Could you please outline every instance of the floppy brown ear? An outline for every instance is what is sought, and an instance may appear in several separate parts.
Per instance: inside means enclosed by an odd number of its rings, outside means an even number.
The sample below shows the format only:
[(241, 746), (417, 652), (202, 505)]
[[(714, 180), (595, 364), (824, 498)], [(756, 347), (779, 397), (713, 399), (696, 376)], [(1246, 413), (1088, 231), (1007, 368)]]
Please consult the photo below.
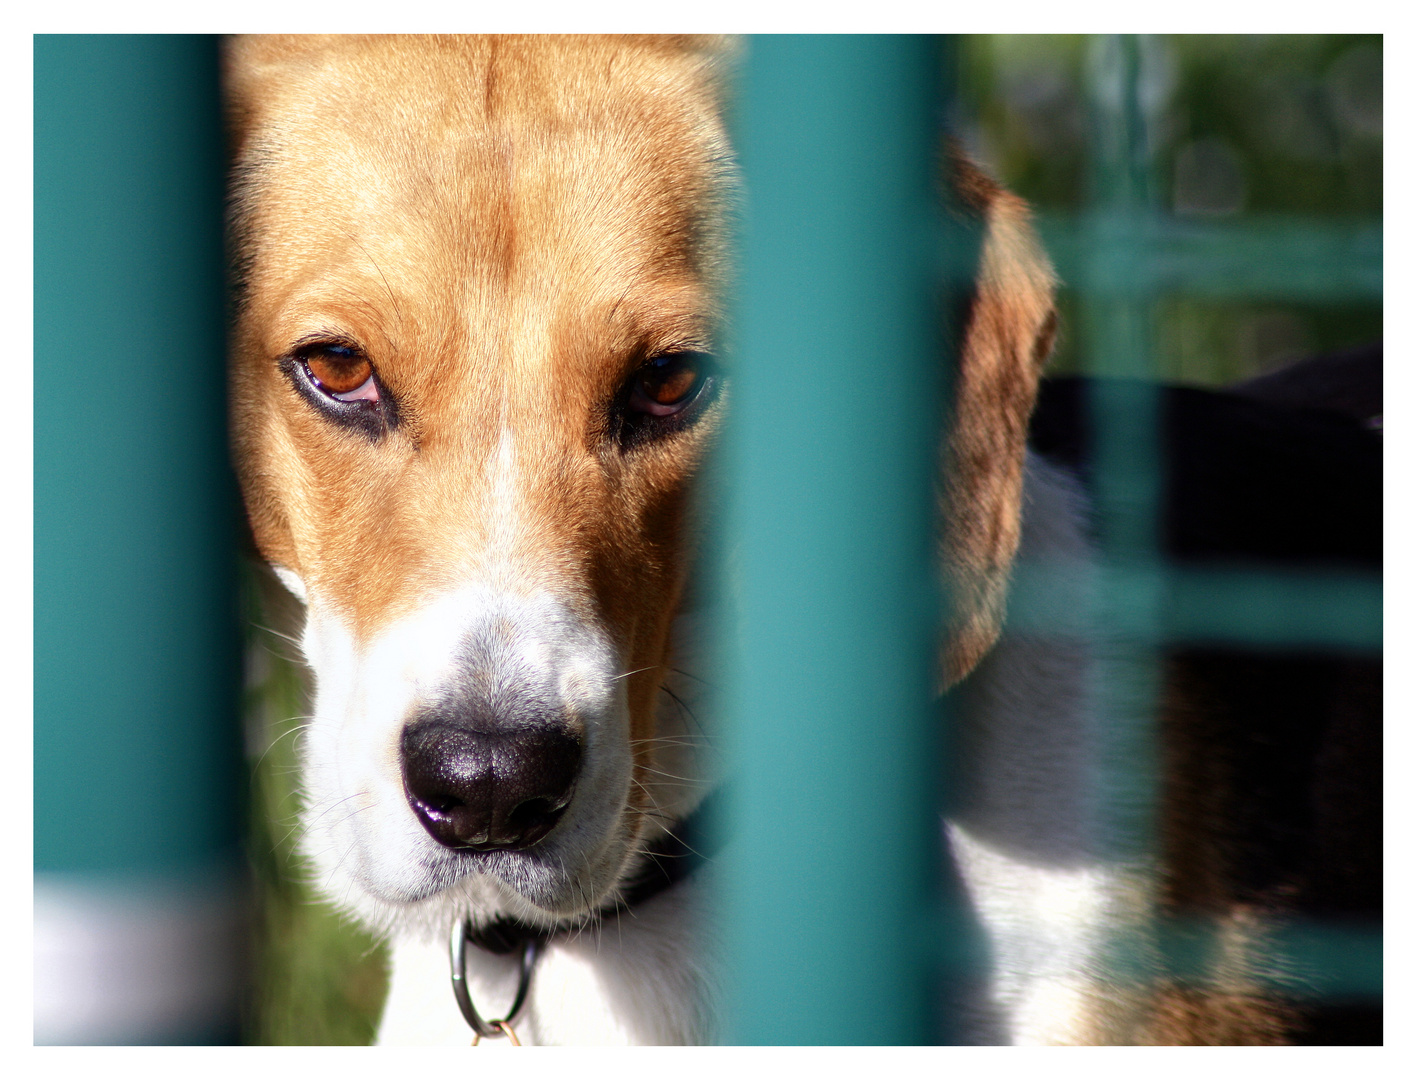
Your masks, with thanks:
[(1052, 347), (1058, 321), (1053, 301), (1055, 278), (1030, 224), (1027, 204), (998, 185), (957, 152), (951, 158), (951, 185), (959, 205), (985, 223), (978, 270), (953, 387), (954, 403), (944, 455), (942, 494), (945, 516), (941, 553), (950, 600), (942, 653), (942, 673), (946, 687), (964, 677), (993, 645), (1002, 627), (1009, 570), (1019, 543), (1024, 459), (1028, 421), (1034, 404), (1040, 374)]

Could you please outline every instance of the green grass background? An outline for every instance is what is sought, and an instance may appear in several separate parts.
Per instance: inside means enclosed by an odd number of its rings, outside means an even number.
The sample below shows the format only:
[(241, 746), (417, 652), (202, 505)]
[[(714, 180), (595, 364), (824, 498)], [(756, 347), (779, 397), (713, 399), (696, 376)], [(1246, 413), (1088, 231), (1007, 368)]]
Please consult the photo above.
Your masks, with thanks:
[(246, 663), (245, 718), (250, 787), (247, 852), (254, 895), (253, 983), (246, 1020), (246, 1041), (257, 1044), (304, 1045), (368, 1044), (372, 1040), (386, 989), (387, 961), (384, 946), (317, 898), (295, 849), (298, 835), (297, 747), (309, 708), (309, 692), (303, 666), (297, 663), (300, 608), (266, 569), (249, 560), (242, 568), (243, 604), (246, 614)]

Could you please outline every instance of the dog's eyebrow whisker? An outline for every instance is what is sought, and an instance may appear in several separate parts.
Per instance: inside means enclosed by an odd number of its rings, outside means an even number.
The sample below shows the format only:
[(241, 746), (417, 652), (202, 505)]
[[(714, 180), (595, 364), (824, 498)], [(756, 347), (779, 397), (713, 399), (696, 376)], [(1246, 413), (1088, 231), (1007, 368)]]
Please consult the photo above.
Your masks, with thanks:
[(672, 667), (667, 670), (698, 682), (706, 686), (713, 687), (718, 685), (703, 678), (685, 670), (677, 667)]
[(346, 231), (346, 235), (359, 247), (379, 275), (387, 293), (395, 313), (401, 326), (403, 320), (402, 313), (395, 296), (382, 269), (364, 245), (355, 234)]
[(649, 666), (640, 668), (613, 677), (610, 681), (617, 681), (642, 672), (652, 670), (655, 666), (654, 664)]
[(606, 316), (606, 323), (612, 322), (616, 313), (626, 298), (632, 286), (627, 285)]
[(682, 699), (665, 685), (661, 684), (659, 688), (662, 692), (666, 693), (678, 706), (691, 723), (706, 737), (703, 726), (694, 713), (685, 703)]

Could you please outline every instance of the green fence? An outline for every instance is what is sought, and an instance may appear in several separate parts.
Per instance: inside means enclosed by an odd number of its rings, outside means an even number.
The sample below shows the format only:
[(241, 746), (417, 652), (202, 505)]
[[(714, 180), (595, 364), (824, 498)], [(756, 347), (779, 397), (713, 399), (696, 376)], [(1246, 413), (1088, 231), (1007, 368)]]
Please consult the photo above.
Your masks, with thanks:
[[(939, 885), (940, 705), (930, 694), (938, 595), (931, 564), (932, 476), (950, 329), (935, 320), (937, 295), (963, 290), (976, 238), (936, 212), (929, 175), (958, 52), (938, 38), (766, 37), (750, 41), (735, 122), (747, 187), (729, 471), (733, 484), (724, 586), (737, 603), (726, 629), (735, 833), (723, 874), (734, 993), (726, 1038), (741, 1043), (926, 1043), (952, 1036), (936, 992), (943, 981), (968, 977), (968, 922)], [(130, 897), (127, 908), (191, 912), (191, 955), (208, 968), (228, 924), (235, 798), (230, 767), (238, 754), (228, 647), (230, 496), (222, 452), (216, 108), (211, 42), (191, 39), (38, 39), (36, 44), (35, 906), (82, 912), (99, 895)], [(1079, 216), (1043, 216), (1041, 230), (1076, 313), (1074, 347), (1092, 373), (1155, 377), (1149, 347), (1158, 298), (1179, 294), (1381, 302), (1381, 224), (1289, 218), (1227, 225), (1176, 222), (1155, 206), (1136, 39), (1099, 40), (1092, 71), (1092, 206)], [(1100, 396), (1099, 496), (1107, 547), (1087, 612), (1058, 601), (1065, 584), (1020, 567), (1010, 626), (1112, 634), (1104, 685), (1155, 686), (1157, 654), (1170, 642), (1224, 640), (1381, 650), (1381, 581), (1179, 571), (1159, 560), (1147, 513), (1158, 488), (1155, 409), (1133, 393), (1119, 411)], [(1381, 992), (1381, 939), (1358, 928), (1296, 924), (1278, 946), (1335, 995)], [(1109, 759), (1130, 763), (1106, 780), (1149, 807), (1156, 783), (1150, 709), (1114, 701)], [(153, 1013), (90, 1037), (216, 1039), (235, 1025), (230, 988), (201, 984), (209, 1009)], [(1147, 811), (1115, 821), (1119, 859), (1151, 851), (1153, 822)], [(1195, 936), (1179, 933), (1172, 960), (1182, 968)], [(79, 1039), (71, 1030), (36, 1031), (42, 1041)], [(54, 798), (79, 790), (82, 813)]]
[[(735, 984), (729, 1039), (753, 1043), (894, 1043), (949, 1039), (949, 1018), (929, 1015), (927, 983), (967, 977), (969, 925), (950, 898), (929, 892), (939, 877), (927, 841), (943, 771), (923, 669), (933, 621), (919, 610), (926, 586), (928, 421), (938, 417), (938, 368), (949, 356), (924, 319), (919, 238), (947, 226), (918, 199), (929, 159), (915, 139), (938, 139), (930, 120), (957, 112), (946, 95), (924, 92), (933, 73), (954, 74), (955, 46), (916, 39), (753, 38), (741, 94), (740, 141), (747, 196), (733, 425), (738, 486), (727, 579), (739, 622), (727, 628), (735, 663), (730, 701), (737, 812), (726, 899)], [(1308, 575), (1172, 566), (1159, 556), (1160, 408), (1151, 348), (1158, 300), (1175, 295), (1381, 302), (1382, 223), (1284, 217), (1225, 224), (1179, 221), (1158, 208), (1142, 90), (1140, 39), (1096, 38), (1088, 68), (1090, 204), (1074, 216), (1045, 216), (1040, 228), (1076, 315), (1073, 346), (1084, 372), (1132, 380), (1094, 385), (1096, 507), (1103, 546), (1091, 581), (1061, 581), (1038, 567), (1019, 566), (1008, 617), (1013, 630), (1089, 636), (1100, 648), (1099, 712), (1107, 718), (1098, 758), (1112, 862), (1144, 865), (1155, 856), (1159, 765), (1153, 742), (1163, 650), (1194, 642), (1381, 652), (1382, 581), (1357, 574)], [(1381, 995), (1381, 936), (1360, 927), (1291, 923), (1273, 944), (1274, 969), (1308, 973), (1284, 990), (1352, 999)], [(1118, 941), (1117, 977), (1148, 948), (1162, 971), (1184, 972), (1215, 928), (1154, 926), (1146, 944)], [(970, 241), (956, 233), (944, 236), (937, 267), (958, 266)]]
[[(751, 1043), (924, 1042), (930, 1033), (929, 952), (920, 945), (929, 918), (939, 826), (919, 808), (933, 805), (934, 719), (930, 699), (934, 596), (931, 544), (933, 471), (943, 369), (933, 316), (934, 162), (939, 56), (932, 38), (758, 37), (750, 43), (737, 136), (747, 188), (730, 440), (736, 464), (730, 546), (736, 564), (726, 588), (739, 598), (739, 624), (730, 627), (734, 835), (725, 871), (735, 986), (730, 1041)], [(859, 1014), (864, 1000), (874, 1003), (869, 1020)]]
[(229, 1041), (238, 1035), (241, 779), (235, 591), (236, 489), (226, 462), (222, 228), (222, 143), (215, 40), (178, 36), (41, 36), (35, 40), (34, 679), (35, 1040), (42, 1042)]

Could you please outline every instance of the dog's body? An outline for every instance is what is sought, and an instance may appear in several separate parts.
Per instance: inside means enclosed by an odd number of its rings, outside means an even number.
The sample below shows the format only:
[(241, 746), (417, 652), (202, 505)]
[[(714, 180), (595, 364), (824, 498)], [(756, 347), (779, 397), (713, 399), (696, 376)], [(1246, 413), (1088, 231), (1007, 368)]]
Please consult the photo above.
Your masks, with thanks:
[[(327, 897), (392, 939), (394, 963), (383, 1042), (467, 1042), (468, 1029), (448, 988), (448, 933), (455, 924), (509, 921), (547, 936), (516, 1033), (531, 1043), (695, 1043), (717, 1038), (715, 949), (701, 913), (711, 867), (616, 912), (648, 849), (675, 830), (717, 782), (704, 716), (693, 714), (695, 667), (691, 487), (726, 401), (712, 351), (731, 164), (718, 112), (714, 43), (674, 39), (242, 39), (228, 54), (236, 164), (232, 230), (238, 275), (232, 387), (236, 458), (258, 547), (308, 609), (302, 646), (316, 678), (315, 714), (305, 742), (305, 852)], [(988, 227), (942, 480), (954, 508), (941, 548), (956, 599), (942, 666), (948, 682), (968, 676), (963, 766), (973, 779), (947, 831), (964, 884), (995, 951), (990, 987), (962, 1008), (973, 1041), (1048, 1042), (1134, 1041), (1185, 1033), (1183, 1021), (1160, 1019), (1153, 990), (1109, 986), (1104, 960), (1119, 927), (1142, 926), (1165, 875), (1110, 860), (1095, 792), (1097, 659), (1079, 638), (1000, 635), (1005, 585), (1015, 558), (1066, 576), (1093, 564), (1086, 494), (1069, 472), (1025, 453), (1026, 424), (1053, 330), (1049, 269), (1031, 239), (1022, 205), (961, 162), (955, 191)], [(499, 1015), (517, 987), (517, 958), (472, 949), (467, 981), (482, 1014)], [(1235, 1029), (1259, 1042), (1280, 1022), (1258, 993)], [(1250, 993), (1241, 962), (1218, 996)]]

